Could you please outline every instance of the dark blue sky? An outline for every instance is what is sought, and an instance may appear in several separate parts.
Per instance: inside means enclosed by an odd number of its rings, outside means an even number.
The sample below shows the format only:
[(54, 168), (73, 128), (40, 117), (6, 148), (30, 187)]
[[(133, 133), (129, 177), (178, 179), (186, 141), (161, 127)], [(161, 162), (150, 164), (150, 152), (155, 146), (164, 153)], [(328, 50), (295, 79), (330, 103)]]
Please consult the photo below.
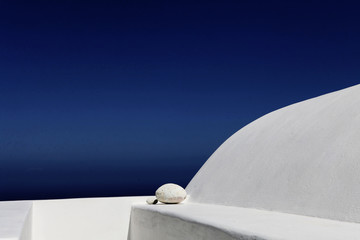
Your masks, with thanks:
[(0, 1), (0, 199), (18, 199), (151, 194), (161, 183), (176, 182), (185, 187), (193, 175), (222, 142), (244, 125), (269, 112), (293, 103), (360, 83), (360, 6), (344, 1), (167, 1)]

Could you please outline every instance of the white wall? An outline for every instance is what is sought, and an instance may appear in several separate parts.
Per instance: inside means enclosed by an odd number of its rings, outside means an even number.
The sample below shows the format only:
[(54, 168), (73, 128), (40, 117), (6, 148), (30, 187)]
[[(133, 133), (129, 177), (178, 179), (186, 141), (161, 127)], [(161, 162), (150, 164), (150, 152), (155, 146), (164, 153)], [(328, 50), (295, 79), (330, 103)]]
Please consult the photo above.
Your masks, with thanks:
[(32, 206), (27, 213), (27, 215), (24, 223), (22, 229), (20, 237), (20, 240), (32, 240)]
[(31, 226), (32, 220), (31, 215), (32, 201), (0, 201), (0, 240), (31, 240), (31, 230), (32, 232)]
[(226, 141), (209, 159), (195, 176), (186, 189), (191, 196), (190, 200), (196, 202), (264, 209), (347, 221), (360, 222), (360, 93), (360, 84), (356, 86), (286, 107), (266, 115), (243, 128)]
[(33, 240), (77, 240), (81, 239), (92, 240), (126, 240), (127, 238), (131, 207), (132, 203), (140, 202), (144, 203), (147, 197), (119, 197), (115, 198), (91, 198), (77, 199), (55, 200), (48, 200), (34, 201), (33, 206)]

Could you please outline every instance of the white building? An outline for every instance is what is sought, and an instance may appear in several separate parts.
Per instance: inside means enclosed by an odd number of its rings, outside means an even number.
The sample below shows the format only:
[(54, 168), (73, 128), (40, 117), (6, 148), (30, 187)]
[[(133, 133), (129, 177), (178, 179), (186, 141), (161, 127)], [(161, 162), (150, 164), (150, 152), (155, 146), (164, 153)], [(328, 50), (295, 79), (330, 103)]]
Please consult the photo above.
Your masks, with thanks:
[(185, 203), (174, 205), (147, 205), (144, 197), (122, 198), (106, 198), (59, 200), (0, 202), (0, 239), (45, 240), (73, 240), (78, 239), (95, 240), (144, 240), (211, 239), (215, 240), (228, 239), (297, 239), (305, 240), (318, 239), (359, 240), (360, 234), (360, 84), (356, 86), (291, 105), (266, 115), (241, 129), (220, 146), (194, 177), (186, 189), (190, 196)]

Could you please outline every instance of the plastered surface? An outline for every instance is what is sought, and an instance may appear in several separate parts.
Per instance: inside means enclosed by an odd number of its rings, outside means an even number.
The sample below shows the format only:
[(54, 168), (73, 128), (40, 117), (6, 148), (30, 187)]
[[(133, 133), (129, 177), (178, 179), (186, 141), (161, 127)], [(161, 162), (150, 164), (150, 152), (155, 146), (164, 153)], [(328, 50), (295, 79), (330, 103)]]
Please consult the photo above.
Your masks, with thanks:
[(46, 200), (34, 201), (33, 210), (33, 240), (78, 240), (82, 239), (91, 240), (123, 240), (127, 239), (130, 216), (131, 204), (139, 202), (145, 203), (146, 197), (116, 197), (112, 198), (91, 198), (75, 199), (53, 200)]
[(298, 103), (273, 112), (251, 123), (230, 137), (208, 160), (188, 185), (186, 189), (190, 196), (190, 201), (194, 202), (263, 209), (360, 223), (360, 84), (356, 86)]
[(317, 240), (321, 239), (332, 240), (356, 240), (360, 239), (360, 224), (343, 222), (304, 216), (281, 213), (261, 210), (222, 206), (218, 205), (196, 204), (186, 203), (188, 204), (170, 205), (152, 205), (136, 204), (132, 209), (131, 222), (129, 236), (128, 240), (160, 240), (158, 239), (175, 240), (183, 239), (190, 240), (231, 240), (235, 239), (246, 240), (282, 240), (286, 239), (297, 240)]
[(31, 214), (32, 202), (28, 201), (7, 201), (3, 202), (0, 202), (0, 240), (31, 240)]

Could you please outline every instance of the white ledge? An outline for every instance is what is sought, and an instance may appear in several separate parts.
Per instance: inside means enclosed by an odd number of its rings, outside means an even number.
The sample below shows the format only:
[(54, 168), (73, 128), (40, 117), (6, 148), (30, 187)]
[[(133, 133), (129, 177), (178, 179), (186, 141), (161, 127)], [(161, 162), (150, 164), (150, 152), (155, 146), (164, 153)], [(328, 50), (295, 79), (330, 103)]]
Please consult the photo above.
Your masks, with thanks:
[(360, 224), (323, 219), (283, 213), (244, 208), (202, 204), (195, 204), (188, 203), (176, 205), (134, 205), (132, 211), (129, 240), (133, 240), (148, 239), (146, 240), (165, 239), (169, 240), (178, 239), (212, 239), (216, 240), (225, 239), (269, 239), (273, 240), (277, 239), (306, 240), (317, 240), (321, 239), (334, 240), (356, 240), (360, 239)]

